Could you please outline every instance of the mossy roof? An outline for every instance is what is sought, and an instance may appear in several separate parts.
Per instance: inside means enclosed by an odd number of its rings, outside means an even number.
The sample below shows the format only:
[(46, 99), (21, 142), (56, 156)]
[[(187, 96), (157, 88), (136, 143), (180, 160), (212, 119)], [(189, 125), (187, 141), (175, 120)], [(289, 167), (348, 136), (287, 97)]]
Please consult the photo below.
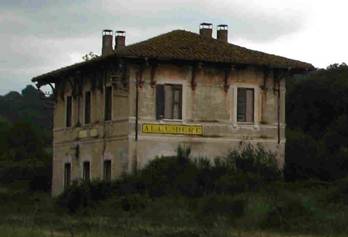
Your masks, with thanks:
[(116, 51), (115, 54), (105, 57), (101, 57), (95, 60), (79, 63), (50, 72), (34, 78), (31, 80), (36, 81), (56, 76), (62, 73), (95, 63), (99, 63), (112, 58), (142, 58), (162, 60), (173, 60), (194, 61), (242, 65), (249, 65), (264, 66), (272, 68), (304, 70), (314, 70), (313, 65), (300, 61), (287, 58), (249, 49), (212, 38), (208, 38), (195, 33), (183, 30), (176, 30), (154, 37), (144, 41), (127, 46)]

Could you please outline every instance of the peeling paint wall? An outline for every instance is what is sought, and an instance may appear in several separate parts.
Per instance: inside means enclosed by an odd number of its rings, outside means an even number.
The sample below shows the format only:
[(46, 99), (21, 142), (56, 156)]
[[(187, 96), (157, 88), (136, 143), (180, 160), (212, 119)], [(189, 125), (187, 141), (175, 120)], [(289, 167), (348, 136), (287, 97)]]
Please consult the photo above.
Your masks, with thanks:
[[(57, 101), (54, 118), (54, 151), (52, 192), (54, 196), (64, 190), (64, 162), (72, 162), (72, 180), (79, 180), (82, 176), (82, 164), (85, 159), (91, 162), (91, 177), (95, 179), (103, 177), (103, 163), (105, 159), (112, 160), (112, 178), (117, 177), (123, 173), (144, 167), (149, 160), (161, 155), (174, 155), (176, 149), (180, 144), (191, 147), (193, 156), (213, 158), (227, 154), (231, 149), (239, 149), (242, 143), (261, 144), (267, 149), (277, 153), (279, 168), (284, 165), (285, 130), (285, 79), (280, 80), (280, 144), (278, 138), (277, 85), (271, 72), (265, 75), (264, 71), (253, 67), (235, 68), (229, 71), (226, 78), (226, 71), (222, 68), (214, 66), (203, 65), (195, 71), (194, 66), (168, 64), (158, 64), (154, 74), (150, 64), (142, 69), (142, 81), (138, 90), (139, 98), (138, 141), (135, 141), (135, 132), (136, 120), (135, 116), (136, 92), (136, 81), (141, 67), (134, 65), (128, 65), (128, 84), (121, 90), (118, 84), (110, 82), (113, 72), (107, 71), (104, 85), (112, 85), (113, 89), (112, 112), (112, 121), (104, 121), (104, 99), (103, 86), (92, 89), (91, 80), (85, 79), (83, 85), (83, 91), (92, 90), (92, 109), (91, 124), (83, 125), (83, 99), (80, 98), (80, 106), (77, 98), (73, 98), (73, 128), (65, 128), (65, 97), (73, 92), (71, 86), (67, 83), (57, 86)], [(156, 89), (154, 81), (158, 84), (182, 84), (182, 120), (156, 120)], [(178, 124), (183, 125), (201, 125), (203, 129), (203, 136), (198, 136), (142, 133), (141, 126), (145, 123)], [(237, 123), (236, 109), (237, 91), (240, 86), (254, 89), (254, 123)], [(79, 145), (79, 154), (76, 158), (76, 145)], [(85, 77), (89, 79), (96, 75), (91, 74)], [(79, 118), (82, 125), (76, 127)], [(194, 74), (195, 83), (191, 82)]]
[[(278, 145), (277, 92), (272, 74), (265, 75), (263, 71), (250, 67), (232, 70), (228, 76), (228, 88), (225, 92), (224, 71), (218, 68), (203, 66), (196, 74), (196, 86), (193, 91), (191, 86), (192, 74), (192, 67), (169, 65), (163, 65), (156, 71), (155, 80), (157, 84), (166, 83), (178, 83), (183, 85), (183, 121), (172, 121), (168, 120), (156, 121), (155, 112), (155, 88), (151, 87), (149, 69), (143, 73), (144, 84), (139, 91), (139, 102), (140, 106), (139, 117), (139, 141), (130, 140), (131, 145), (134, 149), (129, 152), (136, 157), (137, 167), (141, 168), (150, 160), (156, 156), (163, 155), (174, 155), (177, 147), (181, 144), (191, 147), (193, 155), (212, 158), (224, 155), (230, 150), (239, 148), (241, 143), (261, 144), (267, 149), (277, 153), (279, 168), (284, 165), (285, 130), (285, 79), (281, 80), (280, 142)], [(142, 134), (140, 125), (144, 123), (183, 124), (198, 124), (203, 126), (204, 136), (191, 136), (155, 134)], [(255, 92), (254, 123), (250, 124), (238, 123), (236, 117), (236, 111), (237, 90), (240, 87), (253, 88)], [(134, 136), (134, 120), (130, 120), (130, 133)], [(135, 98), (135, 84), (130, 89), (130, 98)], [(130, 104), (134, 108), (135, 101), (131, 99)]]

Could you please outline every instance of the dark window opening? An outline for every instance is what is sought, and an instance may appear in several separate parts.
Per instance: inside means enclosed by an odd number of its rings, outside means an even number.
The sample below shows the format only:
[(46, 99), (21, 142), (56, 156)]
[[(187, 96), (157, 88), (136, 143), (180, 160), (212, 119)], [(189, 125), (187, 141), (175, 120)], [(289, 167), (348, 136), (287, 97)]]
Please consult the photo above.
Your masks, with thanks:
[(72, 123), (72, 96), (67, 96), (66, 101), (66, 127), (71, 127)]
[(91, 120), (91, 92), (89, 91), (85, 93), (85, 98), (84, 103), (85, 101), (84, 106), (85, 104), (84, 111), (84, 120), (85, 124), (89, 124)]
[(112, 119), (112, 87), (110, 86), (105, 88), (105, 112), (104, 116), (105, 121), (108, 121)]
[(246, 88), (238, 88), (237, 97), (237, 122), (254, 122), (254, 89)]
[(90, 163), (89, 161), (85, 161), (84, 163), (83, 161), (83, 180), (85, 181), (89, 181), (90, 179)]
[(182, 85), (164, 84), (166, 85), (157, 85), (156, 88), (156, 118), (159, 119), (182, 119)]
[(104, 180), (107, 181), (111, 181), (111, 160), (105, 160), (104, 163)]
[(70, 185), (71, 181), (71, 164), (69, 163), (65, 163), (64, 168), (64, 188), (68, 187)]

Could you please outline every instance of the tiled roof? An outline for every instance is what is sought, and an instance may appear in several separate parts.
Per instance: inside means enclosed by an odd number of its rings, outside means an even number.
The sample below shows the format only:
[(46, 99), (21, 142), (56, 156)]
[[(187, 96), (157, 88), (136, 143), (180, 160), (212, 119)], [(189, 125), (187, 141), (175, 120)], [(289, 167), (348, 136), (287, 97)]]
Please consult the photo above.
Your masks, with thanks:
[(255, 65), (270, 66), (276, 68), (286, 68), (309, 69), (315, 68), (310, 64), (295, 60), (294, 60), (249, 49), (225, 42), (212, 38), (207, 38), (195, 33), (182, 30), (176, 30), (171, 32), (131, 45), (122, 49), (117, 52), (118, 55), (123, 56), (157, 58), (200, 61), (205, 62), (227, 63), (238, 64)]
[(49, 77), (53, 77), (62, 73), (95, 63), (108, 59), (121, 57), (124, 58), (145, 58), (163, 60), (177, 60), (196, 61), (218, 63), (226, 63), (242, 65), (254, 65), (288, 69), (310, 70), (315, 69), (311, 64), (274, 55), (252, 50), (212, 38), (207, 38), (195, 33), (183, 30), (176, 30), (149, 39), (138, 43), (133, 44), (116, 51), (115, 54), (105, 57), (101, 57), (95, 60), (79, 63), (50, 72), (33, 78), (32, 81), (38, 81)]

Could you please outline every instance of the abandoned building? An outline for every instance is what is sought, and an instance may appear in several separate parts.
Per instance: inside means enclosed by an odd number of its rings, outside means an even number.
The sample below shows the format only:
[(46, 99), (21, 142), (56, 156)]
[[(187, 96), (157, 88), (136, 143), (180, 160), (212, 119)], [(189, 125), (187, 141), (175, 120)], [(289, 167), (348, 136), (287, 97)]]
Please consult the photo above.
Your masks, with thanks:
[(228, 42), (228, 30), (226, 25), (218, 25), (214, 39), (212, 23), (201, 23), (198, 34), (182, 30), (175, 30), (138, 43), (126, 46), (125, 31), (104, 30), (102, 36), (102, 53), (100, 57), (59, 69), (36, 77), (31, 80), (39, 86), (48, 85), (52, 86), (55, 102), (54, 116), (53, 169), (52, 194), (57, 195), (74, 180), (104, 179), (109, 180), (142, 167), (150, 160), (157, 156), (174, 154), (179, 144), (191, 147), (192, 156), (202, 156), (210, 158), (221, 156), (245, 143), (260, 144), (277, 155), (279, 168), (283, 166), (285, 147), (285, 81), (293, 75), (303, 73), (313, 69), (311, 64), (244, 48)]

